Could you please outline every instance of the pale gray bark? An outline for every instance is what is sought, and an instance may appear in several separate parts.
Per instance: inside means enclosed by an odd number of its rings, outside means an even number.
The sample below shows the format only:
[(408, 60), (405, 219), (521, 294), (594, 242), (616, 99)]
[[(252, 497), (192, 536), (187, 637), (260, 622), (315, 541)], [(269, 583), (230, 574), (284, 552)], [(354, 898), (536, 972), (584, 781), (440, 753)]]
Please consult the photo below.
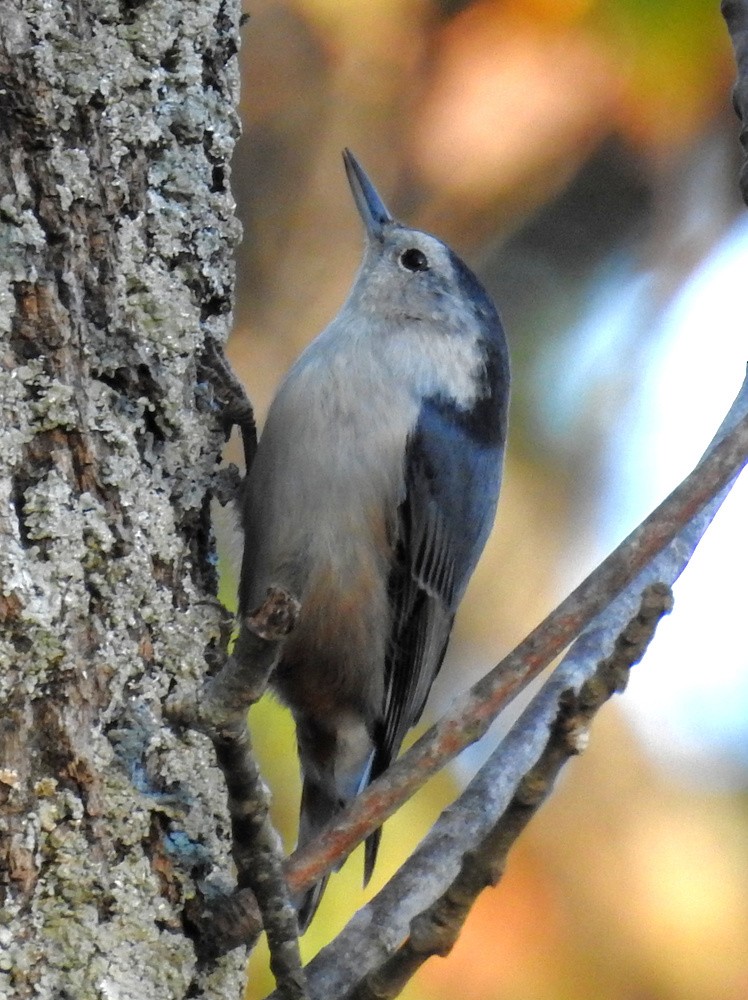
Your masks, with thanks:
[(229, 160), (236, 137), (238, 6), (235, 0), (1, 1), (0, 6), (0, 699), (0, 996), (99, 998), (240, 997), (243, 951), (210, 962), (189, 937), (204, 898), (232, 877), (224, 789), (205, 736), (178, 736), (163, 724), (161, 706), (172, 687), (197, 688), (223, 623), (216, 599), (215, 557), (206, 491), (223, 441), (208, 387), (199, 377), (198, 359), (206, 337), (224, 341), (231, 323), (234, 245), (239, 235), (229, 188)]

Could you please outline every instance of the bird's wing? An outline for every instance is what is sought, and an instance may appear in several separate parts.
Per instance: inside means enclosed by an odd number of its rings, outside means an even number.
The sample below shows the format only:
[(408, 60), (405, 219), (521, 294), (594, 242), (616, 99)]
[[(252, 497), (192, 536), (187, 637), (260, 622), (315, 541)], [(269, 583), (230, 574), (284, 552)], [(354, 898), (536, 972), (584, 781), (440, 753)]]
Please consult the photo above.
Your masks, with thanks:
[[(374, 736), (375, 747), (366, 783), (383, 773), (398, 752), (405, 734), (419, 719), (434, 680), (442, 664), (456, 608), (491, 528), (499, 491), (503, 445), (503, 430), (499, 440), (481, 443), (445, 409), (427, 403), (407, 444), (405, 463), (405, 493), (398, 510), (393, 563), (388, 583), (392, 623), (385, 662), (385, 695), (383, 719)], [(374, 869), (380, 834), (379, 829), (366, 840), (365, 883)]]
[(434, 404), (425, 405), (407, 446), (405, 462), (405, 494), (398, 512), (397, 537), (389, 585), (392, 625), (385, 666), (385, 694), (384, 717), (372, 767), (372, 779), (384, 770), (397, 752), (408, 729), (418, 721), (434, 679), (442, 663), (456, 608), (491, 528), (498, 495), (503, 442), (479, 443), (452, 413)]

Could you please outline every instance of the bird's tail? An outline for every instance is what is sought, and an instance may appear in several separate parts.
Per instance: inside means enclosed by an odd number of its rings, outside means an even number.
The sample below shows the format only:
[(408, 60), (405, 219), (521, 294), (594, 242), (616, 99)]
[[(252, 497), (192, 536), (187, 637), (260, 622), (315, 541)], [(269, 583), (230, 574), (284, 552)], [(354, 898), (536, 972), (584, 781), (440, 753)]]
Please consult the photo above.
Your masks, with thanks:
[[(336, 795), (331, 795), (328, 790), (307, 775), (303, 783), (300, 814), (298, 847), (302, 847), (316, 837), (326, 825), (348, 805), (348, 801)], [(329, 878), (327, 874), (310, 889), (296, 899), (298, 921), (300, 933), (305, 932), (314, 916)], [(364, 887), (369, 883), (376, 860), (381, 834), (381, 827), (368, 837), (365, 844), (364, 875)], [(366, 786), (370, 781), (368, 769), (361, 782), (360, 789)]]
[(381, 826), (366, 838), (365, 845), (364, 868), (364, 875), (363, 884), (365, 888), (370, 880), (375, 866), (381, 838)]
[[(299, 827), (298, 846), (303, 847), (317, 836), (369, 783), (373, 752), (372, 740), (365, 725), (357, 720), (345, 720), (333, 730), (324, 730), (307, 719), (302, 723), (296, 722), (303, 777)], [(303, 932), (312, 920), (327, 882), (327, 876), (297, 899), (299, 928)], [(364, 885), (369, 881), (380, 837), (379, 831), (367, 838)]]
[[(331, 796), (328, 791), (310, 777), (306, 777), (303, 784), (300, 813), (298, 847), (302, 847), (313, 839), (342, 809), (343, 805), (337, 796)], [(296, 899), (298, 921), (300, 933), (305, 931), (314, 917), (329, 877), (326, 876)]]
[[(366, 787), (388, 769), (392, 759), (392, 748), (380, 737), (375, 742), (375, 747), (363, 786)], [(375, 867), (383, 828), (380, 827), (367, 837), (365, 844), (364, 867), (364, 888), (368, 885)]]

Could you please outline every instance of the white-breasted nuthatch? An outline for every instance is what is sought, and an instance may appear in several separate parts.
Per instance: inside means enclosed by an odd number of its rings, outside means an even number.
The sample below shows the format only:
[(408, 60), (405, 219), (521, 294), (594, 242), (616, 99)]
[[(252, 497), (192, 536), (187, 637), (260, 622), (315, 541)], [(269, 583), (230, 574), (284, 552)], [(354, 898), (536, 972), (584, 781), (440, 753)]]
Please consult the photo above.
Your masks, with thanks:
[[(363, 262), (341, 312), (299, 357), (282, 383), (271, 406), (254, 461), (245, 483), (241, 514), (245, 540), (239, 600), (241, 614), (260, 606), (269, 585), (283, 586), (302, 602), (298, 624), (287, 640), (270, 683), (295, 716), (303, 785), (298, 845), (306, 844), (355, 796), (390, 765), (410, 727), (417, 723), (445, 652), (455, 612), (491, 528), (498, 497), (506, 432), (509, 380), (508, 351), (500, 319), (488, 295), (468, 267), (439, 239), (395, 221), (353, 155), (345, 150), (344, 160), (350, 186), (367, 231)], [(325, 881), (308, 892), (298, 911), (301, 928), (309, 924)], [(378, 831), (366, 843), (365, 880), (371, 876), (379, 840)]]

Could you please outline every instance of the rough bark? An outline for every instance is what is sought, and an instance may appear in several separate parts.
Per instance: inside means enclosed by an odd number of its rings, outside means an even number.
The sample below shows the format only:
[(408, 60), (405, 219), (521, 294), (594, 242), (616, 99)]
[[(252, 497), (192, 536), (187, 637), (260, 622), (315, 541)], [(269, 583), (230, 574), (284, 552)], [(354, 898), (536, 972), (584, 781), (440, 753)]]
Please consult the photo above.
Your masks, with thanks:
[(81, 0), (74, 3), (0, 1), (0, 704), (0, 996), (158, 998), (241, 995), (241, 952), (212, 963), (201, 960), (190, 934), (202, 900), (231, 874), (224, 792), (205, 737), (176, 735), (162, 723), (161, 706), (171, 688), (198, 686), (222, 627), (207, 490), (222, 440), (209, 388), (199, 377), (198, 359), (206, 338), (224, 340), (230, 325), (233, 288), (232, 248), (237, 237), (227, 164), (237, 135), (237, 6), (233, 0), (204, 0), (199, 4), (159, 0)]

